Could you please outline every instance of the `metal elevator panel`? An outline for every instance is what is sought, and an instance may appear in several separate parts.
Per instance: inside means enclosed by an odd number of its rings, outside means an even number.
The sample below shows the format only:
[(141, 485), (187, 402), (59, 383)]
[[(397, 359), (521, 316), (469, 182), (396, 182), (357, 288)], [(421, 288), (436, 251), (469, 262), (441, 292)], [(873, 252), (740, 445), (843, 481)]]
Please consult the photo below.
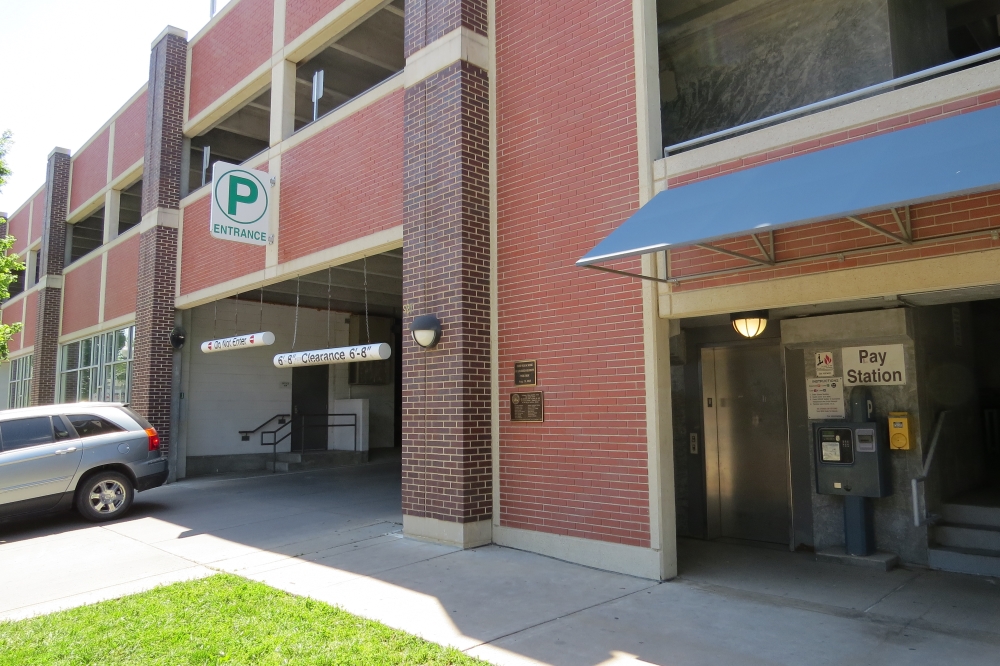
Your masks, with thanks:
[(706, 483), (709, 514), (708, 537), (727, 537), (785, 544), (790, 541), (791, 515), (789, 501), (788, 442), (784, 381), (780, 345), (750, 345), (743, 346), (707, 348), (702, 349), (703, 392), (705, 423)]

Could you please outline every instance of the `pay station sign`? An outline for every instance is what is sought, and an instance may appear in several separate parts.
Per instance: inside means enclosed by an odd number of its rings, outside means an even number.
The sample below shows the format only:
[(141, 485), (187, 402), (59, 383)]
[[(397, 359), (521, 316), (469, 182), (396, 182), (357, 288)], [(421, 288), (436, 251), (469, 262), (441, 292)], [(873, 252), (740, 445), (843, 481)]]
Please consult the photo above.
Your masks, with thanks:
[(269, 218), (268, 173), (221, 162), (213, 164), (213, 181), (211, 187), (211, 201), (210, 234), (214, 238), (258, 245), (267, 245)]
[(860, 347), (842, 348), (842, 359), (845, 384), (849, 386), (862, 385), (906, 385), (904, 346), (900, 344), (892, 345), (872, 345)]

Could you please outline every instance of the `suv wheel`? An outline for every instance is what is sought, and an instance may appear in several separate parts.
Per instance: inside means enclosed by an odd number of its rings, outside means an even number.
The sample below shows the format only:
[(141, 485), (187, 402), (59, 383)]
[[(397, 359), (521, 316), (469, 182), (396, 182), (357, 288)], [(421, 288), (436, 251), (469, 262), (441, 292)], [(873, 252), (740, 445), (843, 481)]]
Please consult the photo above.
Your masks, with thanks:
[(80, 485), (77, 493), (76, 506), (80, 514), (88, 520), (95, 522), (112, 520), (122, 516), (130, 509), (134, 496), (133, 486), (129, 478), (119, 472), (109, 471), (101, 471), (85, 479)]

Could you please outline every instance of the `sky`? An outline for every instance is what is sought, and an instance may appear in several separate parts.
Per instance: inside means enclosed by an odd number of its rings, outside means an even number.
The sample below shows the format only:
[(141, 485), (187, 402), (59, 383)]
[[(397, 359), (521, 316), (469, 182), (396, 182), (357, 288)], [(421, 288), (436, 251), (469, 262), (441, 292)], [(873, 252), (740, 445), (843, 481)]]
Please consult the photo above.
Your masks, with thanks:
[[(0, 211), (11, 214), (44, 183), (47, 156), (56, 145), (75, 152), (147, 81), (151, 43), (168, 24), (183, 29), (192, 37), (208, 22), (211, 0), (0, 0), (0, 104), (0, 131), (11, 129), (14, 142), (6, 158), (13, 173), (0, 193)], [(220, 10), (229, 0), (218, 0)]]

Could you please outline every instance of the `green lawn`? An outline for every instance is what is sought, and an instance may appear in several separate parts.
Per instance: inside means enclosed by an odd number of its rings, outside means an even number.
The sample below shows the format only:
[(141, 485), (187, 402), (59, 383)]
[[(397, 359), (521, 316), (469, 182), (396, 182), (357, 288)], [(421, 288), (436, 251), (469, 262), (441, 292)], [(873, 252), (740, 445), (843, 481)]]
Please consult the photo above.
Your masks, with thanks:
[(85, 664), (352, 664), (423, 664), (446, 665), (485, 664), (451, 648), (445, 648), (321, 602), (295, 596), (233, 575), (216, 575), (209, 578), (161, 587), (148, 592), (17, 622), (0, 623), (0, 665)]

